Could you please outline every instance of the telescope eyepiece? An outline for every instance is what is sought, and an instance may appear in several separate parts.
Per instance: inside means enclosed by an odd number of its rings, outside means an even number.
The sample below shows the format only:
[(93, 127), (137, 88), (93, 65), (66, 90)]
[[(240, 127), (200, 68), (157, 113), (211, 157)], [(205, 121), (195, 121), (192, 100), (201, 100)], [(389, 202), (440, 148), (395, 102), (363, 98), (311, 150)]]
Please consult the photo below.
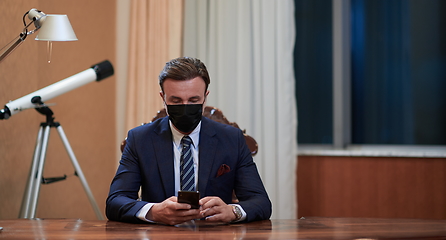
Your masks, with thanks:
[(5, 108), (0, 110), (0, 119), (8, 119), (11, 115), (11, 113), (8, 107), (6, 105)]

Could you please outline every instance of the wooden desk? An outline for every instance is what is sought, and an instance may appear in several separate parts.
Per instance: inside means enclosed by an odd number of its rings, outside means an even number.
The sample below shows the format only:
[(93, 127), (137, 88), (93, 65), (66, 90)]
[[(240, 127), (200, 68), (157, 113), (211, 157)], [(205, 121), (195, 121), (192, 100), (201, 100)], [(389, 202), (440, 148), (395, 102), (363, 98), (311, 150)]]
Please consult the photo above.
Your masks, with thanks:
[(132, 224), (109, 221), (65, 219), (41, 219), (29, 220), (25, 219), (7, 220), (0, 220), (0, 226), (4, 228), (0, 233), (0, 239), (152, 239), (160, 239), (164, 240), (173, 239), (295, 239), (303, 238), (308, 239), (321, 239), (325, 238), (332, 239), (389, 239), (393, 238), (404, 239), (446, 239), (446, 221), (442, 220), (385, 219), (345, 218), (322, 218), (312, 217), (298, 220), (274, 220), (260, 221), (246, 224), (214, 225), (199, 221), (194, 224), (178, 226), (169, 226), (150, 224)]

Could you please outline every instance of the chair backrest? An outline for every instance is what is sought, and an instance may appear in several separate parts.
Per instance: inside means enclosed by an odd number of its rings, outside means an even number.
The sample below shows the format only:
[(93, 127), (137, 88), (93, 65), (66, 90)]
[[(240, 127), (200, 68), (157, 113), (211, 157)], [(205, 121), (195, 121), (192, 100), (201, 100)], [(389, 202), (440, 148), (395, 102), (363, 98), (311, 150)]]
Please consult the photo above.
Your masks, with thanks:
[[(226, 117), (223, 114), (221, 110), (215, 107), (210, 106), (206, 106), (202, 116), (204, 116), (210, 119), (220, 123), (227, 124), (240, 129), (240, 128), (237, 123), (228, 121)], [(243, 130), (244, 137), (245, 139), (252, 156), (256, 155), (258, 151), (258, 145), (255, 139), (247, 134), (246, 135), (246, 130)], [(150, 122), (152, 122), (160, 118), (167, 116), (167, 114), (164, 108), (160, 110), (157, 113)], [(121, 152), (123, 151), (126, 143), (126, 140), (124, 139), (121, 144)], [(147, 123), (143, 123), (142, 125), (143, 125)]]

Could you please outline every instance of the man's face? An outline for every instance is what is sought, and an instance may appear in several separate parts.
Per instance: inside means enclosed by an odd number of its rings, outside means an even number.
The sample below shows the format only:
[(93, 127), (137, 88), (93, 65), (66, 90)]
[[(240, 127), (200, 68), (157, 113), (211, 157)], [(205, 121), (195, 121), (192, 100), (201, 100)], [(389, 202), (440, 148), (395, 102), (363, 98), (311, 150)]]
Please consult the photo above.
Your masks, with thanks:
[(206, 86), (204, 81), (201, 77), (197, 77), (189, 80), (180, 80), (166, 79), (163, 84), (164, 94), (161, 90), (160, 95), (163, 99), (167, 105), (190, 104), (204, 104), (205, 99), (209, 92), (205, 90)]

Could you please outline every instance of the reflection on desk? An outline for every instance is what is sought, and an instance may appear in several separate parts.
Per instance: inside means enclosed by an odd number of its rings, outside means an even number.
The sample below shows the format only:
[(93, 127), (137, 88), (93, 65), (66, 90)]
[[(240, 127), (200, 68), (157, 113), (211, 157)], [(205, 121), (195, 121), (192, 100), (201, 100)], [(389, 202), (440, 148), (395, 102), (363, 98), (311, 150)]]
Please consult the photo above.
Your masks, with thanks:
[(446, 239), (446, 220), (389, 219), (357, 218), (328, 218), (313, 217), (297, 220), (268, 220), (242, 224), (211, 224), (204, 221), (195, 221), (175, 226), (170, 226), (154, 224), (133, 224), (110, 221), (66, 219), (30, 219), (0, 220), (0, 226), (4, 227), (0, 234), (0, 239), (156, 239), (241, 239), (334, 239), (388, 239), (397, 238), (402, 239), (406, 238), (415, 239)]
[[(257, 239), (269, 239), (269, 234), (273, 228), (270, 220), (260, 221), (254, 223), (256, 224), (223, 224), (209, 223), (201, 220), (199, 221), (192, 221), (173, 226), (150, 224), (149, 225), (145, 224), (125, 224), (118, 222), (111, 221), (107, 222), (105, 227), (107, 236), (108, 239), (110, 236), (117, 237), (116, 239), (120, 239), (128, 237), (136, 237), (140, 239), (154, 239), (156, 240), (177, 239), (232, 239), (236, 240), (241, 239), (245, 239), (247, 232), (252, 237), (254, 232), (261, 232), (263, 236), (256, 236)], [(137, 232), (137, 235), (127, 235), (128, 231)]]

